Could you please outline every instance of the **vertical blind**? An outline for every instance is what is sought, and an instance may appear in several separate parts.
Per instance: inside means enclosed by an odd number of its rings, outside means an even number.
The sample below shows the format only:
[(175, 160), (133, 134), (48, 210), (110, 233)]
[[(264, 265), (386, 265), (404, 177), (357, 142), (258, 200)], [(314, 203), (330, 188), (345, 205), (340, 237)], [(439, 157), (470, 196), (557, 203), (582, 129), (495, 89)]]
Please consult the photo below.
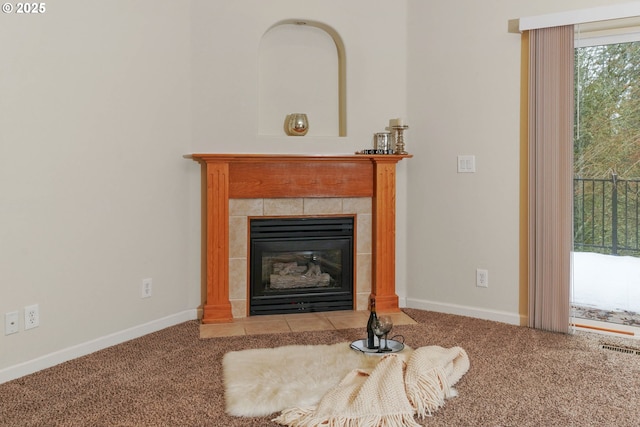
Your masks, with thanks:
[(529, 253), (528, 271), (529, 287), (529, 327), (560, 332), (569, 332), (572, 235), (572, 170), (574, 103), (574, 25), (563, 26), (530, 30), (529, 39), (529, 136), (529, 212), (528, 229)]

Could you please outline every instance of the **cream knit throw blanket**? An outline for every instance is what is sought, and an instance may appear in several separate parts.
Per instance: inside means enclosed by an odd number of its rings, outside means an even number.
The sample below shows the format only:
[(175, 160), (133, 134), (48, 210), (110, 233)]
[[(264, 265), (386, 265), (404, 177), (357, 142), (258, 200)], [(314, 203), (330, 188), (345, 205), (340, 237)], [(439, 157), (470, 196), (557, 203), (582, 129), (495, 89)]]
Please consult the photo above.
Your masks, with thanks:
[(437, 346), (428, 346), (414, 350), (406, 363), (400, 355), (392, 354), (386, 356), (371, 370), (356, 369), (352, 371), (335, 387), (327, 392), (316, 407), (286, 409), (273, 421), (289, 427), (421, 427), (414, 421), (414, 415), (421, 417), (427, 416), (444, 404), (445, 399), (457, 395), (452, 386), (468, 371), (470, 364), (466, 353), (460, 346), (447, 349)]

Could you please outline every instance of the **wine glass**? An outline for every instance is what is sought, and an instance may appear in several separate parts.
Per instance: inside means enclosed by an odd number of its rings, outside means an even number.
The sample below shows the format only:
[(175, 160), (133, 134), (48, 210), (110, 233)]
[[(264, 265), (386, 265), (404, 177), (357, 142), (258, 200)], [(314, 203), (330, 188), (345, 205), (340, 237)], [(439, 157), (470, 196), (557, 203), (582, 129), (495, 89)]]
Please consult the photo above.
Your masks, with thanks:
[(372, 327), (375, 334), (381, 342), (381, 337), (385, 335), (385, 344), (384, 349), (381, 345), (378, 352), (389, 352), (393, 350), (388, 346), (388, 334), (391, 330), (393, 326), (392, 320), (390, 316), (379, 316), (373, 324)]

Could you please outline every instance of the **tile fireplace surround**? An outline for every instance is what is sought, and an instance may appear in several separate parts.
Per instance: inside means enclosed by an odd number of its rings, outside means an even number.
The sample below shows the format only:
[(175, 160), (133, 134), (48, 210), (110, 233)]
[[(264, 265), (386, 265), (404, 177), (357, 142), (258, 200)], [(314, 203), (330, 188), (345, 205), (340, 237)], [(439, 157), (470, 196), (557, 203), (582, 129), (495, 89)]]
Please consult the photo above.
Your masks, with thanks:
[(203, 323), (228, 322), (247, 315), (248, 275), (247, 223), (249, 217), (282, 216), (355, 215), (357, 224), (354, 289), (354, 309), (365, 310), (369, 294), (375, 296), (378, 311), (398, 311), (398, 297), (395, 292), (395, 209), (396, 163), (412, 155), (270, 155), (244, 154), (191, 154), (191, 158), (201, 163), (203, 174), (203, 221), (206, 225), (204, 259), (206, 266), (206, 301), (203, 308)]

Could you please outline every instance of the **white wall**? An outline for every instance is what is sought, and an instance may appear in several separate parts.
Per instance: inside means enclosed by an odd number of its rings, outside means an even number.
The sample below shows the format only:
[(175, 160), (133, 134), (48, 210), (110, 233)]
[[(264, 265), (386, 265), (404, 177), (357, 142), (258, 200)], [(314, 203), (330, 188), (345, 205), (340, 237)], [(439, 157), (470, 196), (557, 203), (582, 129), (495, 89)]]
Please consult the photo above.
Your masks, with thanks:
[[(197, 164), (181, 157), (187, 152), (348, 153), (370, 145), (372, 133), (382, 130), (390, 117), (408, 117), (407, 147), (416, 157), (398, 164), (397, 291), (406, 304), (511, 319), (517, 318), (518, 288), (519, 35), (506, 33), (509, 18), (612, 3), (601, 0), (400, 1), (334, 0), (193, 0), (189, 3), (164, 0), (63, 0), (47, 3), (47, 12), (40, 16), (0, 15), (0, 315), (37, 302), (40, 306), (41, 327), (0, 338), (0, 374), (15, 365), (132, 329), (142, 331), (148, 323), (194, 310), (201, 302), (200, 251), (200, 172)], [(344, 40), (347, 59), (348, 137), (258, 137), (258, 50), (261, 37), (271, 25), (288, 18), (313, 19), (333, 27)], [(458, 176), (455, 171), (455, 155), (476, 154), (478, 173)], [(489, 268), (490, 286), (485, 291), (474, 288), (475, 268)], [(153, 297), (139, 299), (140, 281), (147, 276), (154, 279)]]
[[(256, 153), (352, 153), (359, 149), (371, 147), (373, 133), (383, 131), (389, 119), (403, 115), (406, 107), (406, 12), (405, 3), (392, 0), (371, 1), (363, 0), (270, 0), (216, 1), (194, 0), (192, 25), (193, 33), (193, 150), (201, 152)], [(291, 18), (313, 20), (330, 26), (340, 35), (345, 45), (347, 76), (347, 137), (271, 137), (258, 135), (258, 106), (259, 48), (262, 37), (274, 24)], [(315, 118), (309, 116), (311, 128)]]
[[(407, 145), (415, 157), (408, 166), (407, 296), (408, 306), (469, 315), (519, 324), (519, 139), (521, 39), (519, 35), (508, 33), (507, 24), (510, 19), (617, 3), (621, 1), (494, 0), (490, 1), (408, 0), (408, 105), (411, 142)], [(468, 154), (476, 155), (476, 174), (457, 174), (455, 157)], [(489, 269), (489, 287), (485, 289), (475, 287), (476, 268)]]
[[(0, 19), (0, 314), (4, 326), (4, 313), (39, 303), (40, 327), (25, 331), (20, 318), (20, 333), (6, 336), (0, 331), (0, 371), (5, 368), (190, 309), (195, 309), (199, 303), (199, 275), (190, 273), (190, 219), (189, 192), (196, 191), (189, 179), (192, 163), (180, 157), (189, 150), (191, 135), (190, 110), (190, 3), (164, 0), (126, 1), (66, 0), (46, 3), (47, 9), (43, 15), (1, 14)], [(153, 297), (140, 299), (141, 279), (153, 278)]]

